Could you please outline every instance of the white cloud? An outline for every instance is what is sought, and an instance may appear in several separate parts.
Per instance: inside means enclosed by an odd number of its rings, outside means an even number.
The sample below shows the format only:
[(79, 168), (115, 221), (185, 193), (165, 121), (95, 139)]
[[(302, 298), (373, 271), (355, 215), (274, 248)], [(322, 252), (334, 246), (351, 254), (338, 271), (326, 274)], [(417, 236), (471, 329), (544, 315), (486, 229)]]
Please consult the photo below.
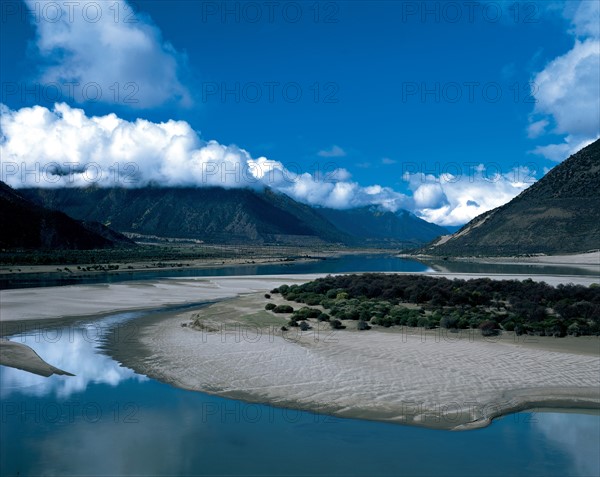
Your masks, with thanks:
[[(83, 110), (72, 108), (63, 103), (56, 105), (52, 111), (40, 106), (13, 111), (2, 105), (0, 122), (2, 133), (0, 151), (3, 161), (2, 176), (5, 181), (16, 187), (25, 185), (43, 187), (86, 186), (86, 185), (138, 187), (154, 183), (167, 186), (190, 185), (216, 185), (226, 187), (240, 187), (239, 182), (247, 178), (246, 185), (250, 186), (258, 182), (248, 170), (249, 153), (234, 146), (224, 146), (214, 141), (203, 142), (187, 122), (170, 120), (163, 123), (155, 123), (141, 119), (131, 122), (122, 119), (113, 114), (88, 118)], [(10, 174), (14, 167), (18, 168), (18, 174)]]
[(53, 111), (39, 105), (14, 111), (1, 105), (0, 128), (2, 132), (0, 151), (3, 160), (0, 178), (13, 187), (79, 187), (91, 185), (104, 186), (141, 187), (151, 184), (162, 186), (219, 186), (229, 188), (248, 187), (261, 188), (267, 186), (308, 204), (340, 208), (347, 208), (378, 203), (394, 210), (410, 203), (405, 196), (389, 188), (379, 186), (363, 187), (352, 181), (350, 173), (342, 168), (321, 170), (318, 174), (300, 173), (289, 170), (280, 162), (261, 157), (255, 159), (246, 151), (234, 145), (225, 146), (215, 141), (203, 141), (186, 121), (171, 121), (156, 123), (147, 120), (125, 121), (114, 114), (88, 117), (83, 110), (63, 104), (55, 104)]
[[(72, 2), (54, 2), (34, 0), (25, 0), (32, 13), (33, 23), (37, 33), (36, 45), (39, 53), (47, 62), (38, 79), (45, 84), (59, 84), (60, 90), (75, 101), (82, 102), (89, 100), (123, 104), (136, 108), (150, 108), (169, 103), (187, 105), (191, 103), (190, 94), (181, 82), (179, 77), (186, 57), (177, 52), (171, 44), (163, 40), (160, 31), (147, 16), (134, 15), (131, 6), (124, 0), (116, 0), (112, 2), (95, 2), (91, 4)], [(67, 86), (74, 82), (79, 85)]]
[(515, 197), (530, 185), (531, 170), (523, 169), (514, 169), (504, 174), (496, 173), (487, 173), (484, 166), (474, 167), (471, 175), (456, 176), (442, 173), (439, 177), (420, 173), (412, 174), (405, 174), (404, 179), (409, 183), (409, 187), (413, 192), (413, 210), (416, 215), (428, 221), (443, 225), (461, 225), (471, 220), (480, 214), (505, 204)]
[(579, 4), (571, 1), (566, 2), (564, 13), (566, 17), (571, 19), (573, 26), (572, 33), (577, 36), (582, 37), (589, 37), (600, 38), (600, 3), (596, 0), (582, 0)]
[(593, 142), (596, 139), (584, 139), (582, 140), (570, 135), (565, 138), (563, 143), (556, 144), (552, 144), (545, 146), (537, 146), (533, 151), (533, 153), (541, 155), (552, 161), (560, 162), (567, 158), (574, 153), (580, 150)]
[(565, 14), (571, 21), (572, 27), (571, 33), (576, 36), (573, 48), (565, 54), (554, 59), (540, 72), (535, 75), (532, 81), (535, 85), (536, 104), (528, 131), (529, 137), (537, 137), (544, 133), (551, 117), (555, 127), (549, 132), (566, 136), (562, 143), (537, 147), (533, 152), (555, 161), (561, 161), (579, 149), (582, 144), (589, 144), (600, 136), (600, 40), (599, 36), (600, 14), (600, 2), (584, 0), (577, 4), (568, 1)]
[(531, 123), (528, 128), (528, 138), (534, 138), (538, 137), (544, 133), (545, 133), (545, 128), (549, 125), (549, 121), (547, 119), (544, 119)]
[(415, 204), (415, 208), (420, 209), (438, 209), (448, 204), (448, 200), (442, 188), (440, 183), (423, 183), (414, 190), (413, 197)]
[(385, 157), (381, 159), (381, 163), (385, 165), (392, 165), (397, 163), (397, 161), (387, 157)]
[(318, 156), (323, 157), (329, 158), (336, 157), (343, 157), (347, 155), (347, 153), (340, 147), (334, 144), (331, 148), (318, 151), (317, 154)]
[(417, 173), (404, 175), (413, 196), (408, 196), (388, 187), (377, 185), (363, 186), (352, 180), (347, 169), (322, 170), (317, 174), (291, 171), (280, 162), (263, 157), (253, 158), (249, 152), (234, 145), (225, 146), (215, 141), (203, 141), (186, 121), (172, 121), (157, 123), (141, 119), (127, 121), (113, 114), (88, 117), (83, 110), (58, 103), (53, 110), (38, 106), (14, 111), (0, 104), (0, 154), (2, 158), (1, 179), (14, 187), (80, 187), (92, 185), (103, 187), (142, 187), (150, 184), (160, 186), (218, 186), (228, 188), (262, 188), (267, 186), (306, 204), (344, 209), (375, 204), (389, 210), (408, 209), (424, 219), (443, 225), (463, 224), (481, 213), (506, 203), (529, 185), (523, 178), (532, 176), (527, 170), (513, 171), (503, 175), (485, 171), (483, 164), (473, 168), (471, 174), (459, 177), (444, 173), (439, 177)]

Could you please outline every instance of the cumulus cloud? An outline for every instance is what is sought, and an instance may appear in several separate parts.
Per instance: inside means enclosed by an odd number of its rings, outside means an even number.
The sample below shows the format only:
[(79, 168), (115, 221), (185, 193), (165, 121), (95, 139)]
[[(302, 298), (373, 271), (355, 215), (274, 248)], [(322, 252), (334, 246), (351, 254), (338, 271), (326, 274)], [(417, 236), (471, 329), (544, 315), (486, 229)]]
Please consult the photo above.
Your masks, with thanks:
[(340, 147), (334, 144), (331, 148), (318, 151), (317, 155), (321, 157), (331, 158), (334, 157), (343, 157), (347, 155), (347, 153)]
[(249, 186), (255, 183), (253, 175), (248, 172), (248, 162), (251, 158), (247, 152), (234, 146), (224, 146), (214, 141), (203, 142), (187, 122), (170, 120), (163, 123), (155, 123), (141, 119), (131, 122), (112, 115), (88, 117), (83, 110), (61, 103), (52, 110), (39, 106), (13, 111), (2, 105), (0, 124), (2, 131), (0, 150), (3, 160), (2, 175), (10, 185), (17, 187), (26, 185), (44, 187), (84, 186), (92, 184), (103, 186), (115, 185), (129, 187), (139, 187), (151, 184), (170, 186), (199, 185), (216, 185), (226, 187), (238, 187), (244, 172)]
[(444, 173), (439, 176), (421, 173), (405, 174), (404, 178), (413, 192), (413, 210), (417, 216), (434, 223), (451, 226), (464, 224), (482, 213), (505, 204), (532, 184), (532, 172), (525, 168), (513, 169), (502, 174), (496, 170), (488, 173), (482, 164), (472, 170), (469, 174), (459, 175)]
[[(565, 136), (562, 143), (537, 147), (533, 152), (555, 161), (561, 161), (582, 147), (592, 142), (600, 136), (600, 2), (584, 0), (578, 3), (568, 2), (565, 14), (570, 20), (572, 25), (571, 32), (575, 37), (574, 45), (571, 50), (548, 63), (542, 71), (536, 74), (532, 80), (536, 87), (534, 92), (536, 103), (528, 130), (528, 135), (533, 138), (548, 132)], [(554, 126), (552, 130), (546, 131), (551, 119)]]
[(270, 187), (308, 204), (339, 208), (348, 208), (365, 205), (378, 204), (394, 210), (407, 205), (407, 197), (389, 188), (378, 186), (363, 187), (352, 181), (350, 173), (342, 168), (323, 170), (313, 175), (288, 169), (280, 162), (261, 157), (254, 158), (245, 150), (233, 145), (226, 146), (214, 141), (203, 141), (187, 122), (170, 120), (161, 124), (141, 119), (127, 121), (113, 114), (88, 117), (83, 110), (60, 103), (51, 110), (41, 106), (12, 110), (2, 104), (0, 123), (2, 134), (0, 141), (0, 154), (3, 160), (1, 173), (2, 180), (14, 187), (79, 187), (93, 185), (99, 186), (142, 187), (147, 185), (168, 186), (218, 186), (227, 188), (248, 187), (257, 188)]
[(380, 185), (364, 186), (353, 180), (349, 172), (341, 167), (311, 174), (264, 157), (253, 158), (248, 151), (233, 145), (223, 145), (214, 140), (204, 141), (187, 122), (170, 120), (161, 124), (141, 119), (127, 121), (113, 114), (102, 116), (87, 116), (85, 111), (60, 103), (52, 110), (39, 106), (14, 110), (0, 104), (0, 134), (1, 180), (14, 187), (82, 187), (93, 185), (101, 187), (188, 186), (198, 187), (215, 186), (230, 188), (249, 187), (259, 189), (269, 187), (306, 204), (342, 209), (371, 205), (376, 205), (388, 210), (408, 209), (424, 219), (443, 225), (463, 224), (481, 213), (506, 203), (530, 184), (524, 179), (533, 176), (528, 170), (511, 171), (503, 175), (496, 172), (487, 173), (483, 165), (474, 168), (469, 175), (461, 176), (442, 173), (439, 177), (420, 173), (405, 174), (404, 179), (412, 192), (410, 196)]
[(148, 16), (134, 14), (132, 8), (125, 0), (87, 3), (25, 0), (32, 13), (33, 23), (37, 33), (36, 44), (39, 55), (46, 61), (38, 79), (47, 85), (59, 85), (57, 89), (79, 103), (88, 100), (122, 104), (136, 108), (150, 108), (170, 103), (187, 105), (191, 103), (190, 94), (180, 80), (180, 74), (186, 62), (185, 56), (177, 51), (170, 43), (164, 41), (160, 31)]

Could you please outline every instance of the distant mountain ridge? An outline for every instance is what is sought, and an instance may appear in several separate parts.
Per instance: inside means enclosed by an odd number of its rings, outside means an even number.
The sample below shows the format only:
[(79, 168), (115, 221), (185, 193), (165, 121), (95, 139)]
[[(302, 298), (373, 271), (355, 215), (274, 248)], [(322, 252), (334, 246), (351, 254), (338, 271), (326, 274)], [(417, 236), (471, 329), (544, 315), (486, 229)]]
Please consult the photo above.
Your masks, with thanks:
[(0, 249), (90, 249), (109, 248), (117, 246), (134, 246), (135, 244), (124, 236), (110, 229), (99, 223), (75, 220), (61, 212), (47, 209), (28, 200), (5, 183), (0, 180), (0, 222), (2, 226), (2, 232), (0, 236)]
[(149, 187), (137, 189), (88, 187), (56, 189), (23, 189), (22, 194), (46, 207), (60, 210), (78, 219), (86, 218), (103, 223), (123, 233), (196, 239), (214, 243), (281, 243), (301, 245), (323, 243), (334, 243), (357, 246), (365, 245), (386, 246), (420, 245), (448, 231), (442, 228), (424, 221), (407, 212), (392, 213), (380, 211), (375, 207), (341, 210), (315, 208), (295, 201), (286, 195), (271, 190), (229, 189), (215, 187), (193, 188), (156, 188)]
[(86, 188), (44, 189), (24, 189), (23, 193), (33, 200), (52, 208), (61, 210), (76, 218), (86, 218), (99, 221), (124, 233), (196, 239), (216, 243), (278, 242), (303, 244), (307, 242), (344, 242), (349, 239), (329, 223), (312, 208), (294, 201), (286, 195), (276, 193), (269, 190), (261, 191), (250, 189), (226, 189), (215, 187), (191, 188), (105, 188), (90, 187)]
[(425, 253), (438, 255), (461, 256), (496, 256), (522, 254), (553, 254), (586, 252), (600, 248), (600, 140), (597, 140), (556, 166), (542, 178), (508, 203), (478, 216), (455, 233), (438, 239), (421, 250)]
[(411, 244), (417, 245), (429, 241), (438, 236), (447, 234), (448, 230), (435, 224), (430, 223), (417, 217), (406, 210), (400, 210), (396, 213), (389, 211), (383, 210), (376, 206), (367, 206), (358, 208), (343, 210), (327, 208), (316, 209), (326, 218), (341, 231), (359, 240), (378, 245)]

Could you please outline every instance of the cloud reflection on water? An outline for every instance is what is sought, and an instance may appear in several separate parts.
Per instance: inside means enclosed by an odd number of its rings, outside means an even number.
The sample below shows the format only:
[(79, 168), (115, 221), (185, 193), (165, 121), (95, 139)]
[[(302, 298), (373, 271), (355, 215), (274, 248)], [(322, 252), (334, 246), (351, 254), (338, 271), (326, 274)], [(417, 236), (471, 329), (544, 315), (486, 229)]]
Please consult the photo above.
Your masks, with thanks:
[(533, 423), (534, 428), (542, 433), (545, 439), (556, 444), (559, 449), (568, 454), (573, 463), (573, 475), (584, 475), (595, 476), (600, 475), (600, 455), (598, 451), (600, 444), (600, 420), (596, 417), (584, 414), (560, 413), (541, 413)]
[(4, 399), (16, 393), (32, 396), (40, 397), (53, 395), (58, 398), (65, 399), (76, 393), (85, 391), (89, 383), (106, 384), (114, 387), (124, 380), (132, 379), (142, 381), (149, 379), (144, 376), (136, 374), (133, 370), (120, 366), (118, 362), (100, 352), (99, 348), (102, 343), (103, 333), (97, 330), (107, 330), (111, 326), (123, 323), (135, 317), (135, 313), (123, 313), (95, 323), (82, 325), (75, 328), (57, 328), (53, 334), (45, 334), (46, 339), (41, 338), (39, 333), (22, 334), (10, 337), (10, 340), (25, 344), (35, 350), (43, 360), (54, 366), (74, 374), (76, 376), (52, 376), (47, 378), (13, 368), (0, 366), (0, 396)]

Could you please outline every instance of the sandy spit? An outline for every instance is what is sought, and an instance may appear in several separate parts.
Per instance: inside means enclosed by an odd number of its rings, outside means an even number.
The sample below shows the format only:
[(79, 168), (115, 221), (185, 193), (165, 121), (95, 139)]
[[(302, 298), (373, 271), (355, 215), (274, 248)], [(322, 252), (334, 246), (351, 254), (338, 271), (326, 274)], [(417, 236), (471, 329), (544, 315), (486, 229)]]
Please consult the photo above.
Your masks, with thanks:
[(600, 358), (598, 354), (576, 354), (529, 347), (518, 343), (485, 341), (481, 339), (423, 336), (371, 330), (367, 332), (311, 330), (301, 335), (294, 334), (283, 337), (277, 326), (259, 330), (254, 326), (234, 328), (230, 323), (226, 327), (198, 330), (181, 326), (183, 316), (170, 316), (141, 328), (138, 347), (116, 350), (116, 358), (138, 372), (182, 388), (212, 393), (227, 397), (348, 417), (362, 418), (448, 429), (468, 429), (485, 426), (496, 416), (533, 407), (596, 408), (600, 405)]
[[(494, 417), (516, 411), (539, 407), (596, 409), (600, 404), (600, 340), (596, 337), (566, 338), (516, 337), (512, 334), (502, 338), (484, 339), (477, 334), (423, 333), (417, 329), (391, 331), (377, 328), (363, 333), (351, 329), (333, 332), (326, 326), (300, 334), (293, 332), (281, 333), (280, 328), (287, 320), (285, 316), (265, 315), (262, 292), (219, 302), (200, 311), (165, 315), (142, 325), (134, 347), (117, 347), (111, 351), (116, 359), (140, 373), (182, 388), (206, 392), (246, 401), (307, 410), (345, 417), (362, 418), (445, 429), (464, 430), (488, 425)], [(190, 325), (199, 318), (203, 325), (194, 329)]]
[(51, 365), (46, 362), (30, 347), (22, 343), (14, 342), (0, 338), (0, 365), (16, 368), (42, 376), (47, 377), (54, 374), (59, 375), (73, 376), (73, 374), (62, 370)]

